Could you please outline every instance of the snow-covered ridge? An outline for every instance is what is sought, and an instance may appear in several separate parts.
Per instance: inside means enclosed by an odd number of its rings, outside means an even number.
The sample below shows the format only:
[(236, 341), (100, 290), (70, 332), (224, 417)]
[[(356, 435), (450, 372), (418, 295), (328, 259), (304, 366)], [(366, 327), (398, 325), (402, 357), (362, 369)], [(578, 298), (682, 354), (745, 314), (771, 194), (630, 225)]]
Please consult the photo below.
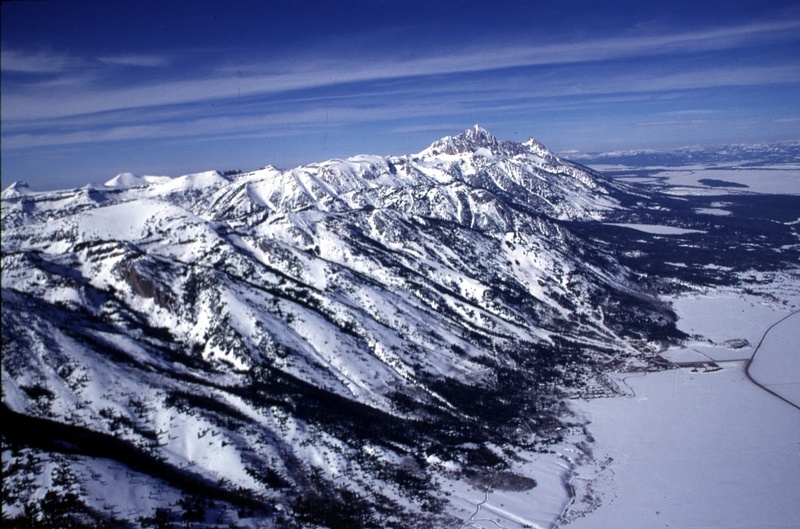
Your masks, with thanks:
[[(561, 219), (601, 218), (604, 213), (618, 204), (611, 194), (620, 186), (576, 164), (560, 159), (532, 138), (522, 143), (499, 141), (478, 125), (460, 134), (443, 138), (418, 154), (386, 157), (361, 155), (342, 160), (331, 160), (281, 171), (269, 165), (261, 170), (227, 177), (213, 171), (174, 178), (120, 174), (105, 183), (104, 188), (124, 191), (114, 196), (114, 200), (132, 199), (138, 196), (152, 196), (184, 192), (193, 189), (220, 189), (212, 204), (215, 210), (236, 211), (240, 214), (265, 209), (275, 213), (290, 213), (312, 207), (325, 211), (342, 211), (370, 207), (399, 209), (409, 214), (430, 215), (453, 221), (502, 225), (499, 218), (486, 219), (488, 203), (498, 212), (511, 205), (522, 206), (540, 214)], [(8, 197), (16, 196), (10, 190)]]
[(171, 180), (171, 177), (167, 176), (151, 176), (147, 175), (143, 176), (138, 176), (129, 172), (125, 172), (117, 175), (103, 184), (107, 187), (117, 188), (140, 187), (155, 183), (162, 183)]
[[(50, 469), (60, 464), (80, 481), (80, 500), (98, 510), (112, 504), (125, 519), (155, 515), (155, 508), (171, 509), (193, 489), (218, 500), (226, 520), (240, 526), (277, 527), (281, 515), (302, 526), (359, 527), (368, 513), (374, 527), (455, 527), (465, 504), (449, 500), (437, 483), (457, 483), (461, 490), (485, 490), (495, 471), (519, 490), (529, 490), (536, 481), (516, 474), (521, 456), (561, 438), (554, 386), (567, 377), (590, 376), (594, 365), (583, 358), (638, 362), (635, 346), (669, 330), (672, 316), (606, 248), (570, 230), (571, 221), (592, 220), (617, 211), (625, 187), (553, 155), (537, 142), (501, 142), (478, 126), (415, 155), (387, 157), (362, 155), (284, 170), (271, 167), (234, 175), (211, 171), (174, 178), (119, 175), (106, 185), (37, 194), (18, 184), (4, 192), (2, 205), (3, 397), (7, 418), (60, 432), (62, 445), (75, 446), (76, 458), (63, 462), (55, 448), (12, 428), (38, 467), (13, 473), (13, 489), (23, 491), (3, 505), (15, 514), (51, 486)], [(87, 476), (113, 480), (132, 452), (141, 464), (119, 487), (126, 492), (113, 499)], [(92, 452), (92, 446), (113, 446), (117, 440), (127, 443), (121, 455)], [(340, 521), (343, 504), (355, 518)]]
[(105, 188), (127, 188), (152, 186), (164, 192), (174, 192), (183, 191), (191, 189), (199, 189), (228, 183), (230, 181), (217, 171), (208, 171), (204, 172), (189, 174), (174, 178), (167, 176), (137, 176), (131, 173), (121, 173), (103, 184)]
[(17, 198), (23, 196), (29, 195), (33, 193), (29, 186), (26, 182), (21, 182), (17, 181), (8, 186), (5, 190), (3, 190), (1, 195), (3, 200)]

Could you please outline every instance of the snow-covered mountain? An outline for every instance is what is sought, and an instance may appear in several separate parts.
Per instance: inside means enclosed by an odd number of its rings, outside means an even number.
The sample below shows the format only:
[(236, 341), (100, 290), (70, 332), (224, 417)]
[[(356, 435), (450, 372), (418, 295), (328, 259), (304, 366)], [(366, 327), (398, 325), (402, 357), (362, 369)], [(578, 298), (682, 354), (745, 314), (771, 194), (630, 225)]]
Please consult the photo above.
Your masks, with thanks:
[(117, 188), (118, 187), (122, 188), (135, 187), (158, 183), (163, 183), (172, 179), (167, 176), (150, 176), (152, 175), (138, 176), (129, 172), (125, 172), (119, 174), (104, 184), (107, 187)]
[(620, 263), (612, 247), (576, 232), (571, 226), (614, 217), (634, 203), (645, 209), (651, 196), (556, 156), (533, 139), (520, 143), (499, 141), (478, 126), (456, 136), (443, 138), (415, 156), (357, 156), (283, 171), (270, 166), (246, 174), (199, 173), (176, 178), (120, 175), (102, 186), (38, 194), (18, 184), (2, 193), (2, 353), (4, 517), (63, 516), (89, 525), (108, 519), (161, 527), (178, 518), (198, 526), (302, 527), (444, 527), (457, 522), (442, 482), (480, 483), (489, 473), (531, 488), (536, 478), (513, 474), (511, 462), (532, 451), (543, 450), (561, 437), (560, 399), (573, 388), (583, 389), (604, 366), (649, 362), (645, 353), (676, 334), (673, 315), (648, 289), (650, 282)]
[(32, 193), (32, 192), (28, 184), (24, 182), (13, 182), (9, 187), (2, 191), (2, 200), (11, 199), (22, 196), (27, 195)]

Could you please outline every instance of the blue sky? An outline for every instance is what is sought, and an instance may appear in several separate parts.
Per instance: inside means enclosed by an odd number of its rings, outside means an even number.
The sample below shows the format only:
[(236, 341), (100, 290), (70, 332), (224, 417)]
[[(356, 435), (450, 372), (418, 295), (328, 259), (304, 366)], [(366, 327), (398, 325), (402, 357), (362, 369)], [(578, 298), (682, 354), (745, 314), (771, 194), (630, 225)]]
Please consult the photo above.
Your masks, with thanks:
[(437, 139), (479, 123), (501, 139), (522, 140), (532, 135), (554, 151), (593, 151), (775, 141), (800, 139), (800, 3), (793, 1), (520, 1), (367, 1), (349, 2), (79, 1), (4, 1), (0, 8), (2, 187), (21, 179), (39, 191), (102, 182), (123, 171), (174, 176), (209, 169), (253, 169), (269, 164), (283, 167), (363, 153), (387, 155), (418, 152)]

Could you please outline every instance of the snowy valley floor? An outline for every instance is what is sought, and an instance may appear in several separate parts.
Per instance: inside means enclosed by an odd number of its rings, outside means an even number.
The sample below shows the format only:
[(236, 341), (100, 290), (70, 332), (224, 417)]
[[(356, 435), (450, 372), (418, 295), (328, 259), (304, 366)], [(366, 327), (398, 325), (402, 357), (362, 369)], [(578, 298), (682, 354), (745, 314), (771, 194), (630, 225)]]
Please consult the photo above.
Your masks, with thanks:
[(674, 361), (700, 364), (662, 372), (617, 374), (614, 381), (629, 393), (629, 397), (573, 401), (574, 410), (589, 421), (588, 430), (593, 437), (591, 465), (578, 465), (571, 479), (576, 498), (558, 527), (576, 529), (607, 527), (622, 528), (736, 528), (747, 529), (800, 527), (800, 411), (749, 381), (744, 372), (745, 358), (749, 358), (762, 336), (769, 330), (750, 369), (758, 382), (795, 400), (800, 382), (800, 349), (797, 344), (798, 294), (787, 288), (783, 301), (729, 291), (674, 299), (682, 329), (698, 338), (685, 348), (668, 351), (663, 355)]

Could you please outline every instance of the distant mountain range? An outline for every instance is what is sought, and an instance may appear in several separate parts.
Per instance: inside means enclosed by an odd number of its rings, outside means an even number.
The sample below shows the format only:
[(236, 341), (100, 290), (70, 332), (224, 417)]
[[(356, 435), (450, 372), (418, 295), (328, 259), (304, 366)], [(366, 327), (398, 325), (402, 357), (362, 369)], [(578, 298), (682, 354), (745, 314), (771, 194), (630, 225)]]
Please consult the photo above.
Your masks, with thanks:
[(582, 153), (573, 151), (562, 154), (573, 160), (590, 165), (616, 164), (639, 167), (656, 166), (676, 166), (696, 164), (719, 164), (746, 163), (750, 165), (760, 165), (794, 163), (800, 163), (800, 141), (791, 141), (761, 144), (735, 144), (707, 147), (693, 146), (667, 150), (644, 149), (640, 150), (629, 150), (595, 153)]
[[(775, 257), (733, 253), (727, 230), (715, 232), (705, 218), (696, 219), (685, 200), (666, 197), (609, 178), (553, 154), (533, 139), (520, 143), (500, 141), (478, 126), (408, 156), (357, 156), (282, 171), (270, 166), (248, 173), (205, 172), (174, 178), (119, 175), (103, 186), (39, 194), (18, 183), (2, 192), (2, 348), (4, 521), (20, 527), (45, 517), (76, 526), (166, 527), (179, 522), (195, 527), (458, 527), (460, 513), (442, 485), (535, 487), (537, 478), (515, 472), (515, 463), (560, 441), (565, 431), (564, 397), (594, 391), (614, 393), (602, 380), (607, 369), (663, 365), (655, 353), (666, 343), (680, 339), (673, 313), (657, 294), (693, 281), (729, 281), (738, 268), (705, 267), (701, 263), (729, 255), (743, 266), (779, 267), (793, 258), (791, 226), (749, 223), (736, 234), (736, 240), (763, 241), (762, 228), (790, 240)], [(665, 222), (691, 228), (684, 237), (707, 237), (708, 255), (673, 236), (673, 243), (617, 225), (621, 222)], [(676, 247), (699, 265), (676, 281), (657, 252)]]

